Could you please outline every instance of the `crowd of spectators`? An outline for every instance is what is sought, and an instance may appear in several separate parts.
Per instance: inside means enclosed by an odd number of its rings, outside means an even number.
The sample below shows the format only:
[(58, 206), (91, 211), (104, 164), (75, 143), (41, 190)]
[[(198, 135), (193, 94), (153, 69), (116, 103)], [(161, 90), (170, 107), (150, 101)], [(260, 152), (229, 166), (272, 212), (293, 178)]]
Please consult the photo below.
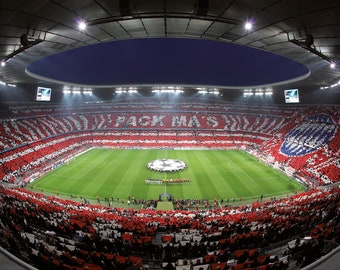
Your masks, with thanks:
[[(11, 117), (6, 118), (9, 114), (4, 114), (0, 126), (0, 153), (2, 157), (0, 167), (0, 178), (8, 182), (12, 182), (19, 177), (26, 177), (26, 174), (33, 174), (42, 164), (51, 163), (62, 156), (66, 156), (65, 149), (70, 153), (82, 149), (84, 144), (98, 147), (145, 148), (192, 148), (225, 149), (229, 148), (256, 149), (252, 153), (266, 162), (275, 165), (285, 171), (289, 170), (303, 175), (305, 180), (317, 185), (325, 185), (339, 181), (340, 170), (339, 165), (340, 148), (339, 123), (339, 108), (335, 106), (324, 107), (312, 106), (289, 107), (271, 106), (249, 106), (219, 103), (204, 104), (200, 103), (145, 103), (133, 103), (101, 104), (81, 104), (76, 106), (54, 105), (8, 105), (6, 111), (11, 111)], [(295, 148), (305, 155), (289, 155)]]
[[(9, 105), (1, 111), (0, 134), (0, 177), (2, 182), (0, 200), (0, 244), (17, 256), (39, 268), (60, 269), (136, 269), (147, 268), (148, 261), (157, 261), (165, 269), (286, 269), (292, 259), (300, 266), (308, 264), (322, 255), (327, 246), (325, 240), (339, 242), (339, 188), (334, 186), (340, 181), (340, 111), (338, 107), (301, 106), (297, 107), (244, 105), (217, 103), (184, 102), (172, 103), (142, 102), (81, 104), (74, 106), (45, 104), (40, 106), (33, 104)], [(10, 188), (6, 183), (20, 183), (33, 180), (41, 172), (50, 170), (59, 163), (85, 150), (90, 146), (98, 147), (143, 148), (195, 148), (242, 149), (289, 175), (302, 181), (313, 190), (285, 199), (255, 202), (251, 204), (234, 207), (214, 201), (178, 200), (174, 202), (175, 211), (156, 211), (157, 200), (143, 201), (146, 208), (141, 210), (115, 208), (49, 197), (16, 187)], [(287, 240), (291, 240), (283, 253), (279, 256), (270, 253), (270, 248)], [(318, 189), (332, 183), (334, 188)]]
[[(36, 266), (51, 269), (131, 269), (143, 269), (149, 260), (158, 261), (166, 269), (179, 264), (216, 269), (235, 269), (263, 267), (259, 269), (286, 269), (291, 258), (301, 265), (316, 259), (323, 254), (324, 240), (339, 241), (340, 193), (338, 188), (323, 190), (313, 190), (287, 198), (273, 201), (256, 202), (252, 204), (235, 207), (225, 207), (209, 210), (191, 210), (161, 211), (148, 208), (141, 210), (113, 208), (64, 200), (57, 197), (47, 197), (41, 194), (18, 188), (7, 188), (1, 187), (0, 220), (1, 245), (23, 259)], [(285, 252), (279, 255), (268, 253), (269, 247), (288, 239), (294, 239), (297, 243), (287, 242)], [(319, 251), (308, 256), (303, 252), (309, 252), (312, 246)], [(157, 235), (161, 235), (161, 242), (157, 243), (155, 239)], [(304, 246), (297, 239), (307, 239)]]
[[(312, 186), (326, 185), (339, 182), (340, 178), (340, 147), (339, 112), (334, 110), (333, 117), (328, 116), (326, 117), (322, 114), (315, 114), (309, 117), (297, 119), (287, 127), (281, 130), (270, 139), (253, 149), (253, 154), (271, 164), (275, 164), (282, 170), (286, 172), (289, 170), (293, 176), (299, 175), (304, 181), (308, 181)], [(310, 112), (310, 109), (305, 110)], [(289, 152), (291, 148), (292, 152)]]

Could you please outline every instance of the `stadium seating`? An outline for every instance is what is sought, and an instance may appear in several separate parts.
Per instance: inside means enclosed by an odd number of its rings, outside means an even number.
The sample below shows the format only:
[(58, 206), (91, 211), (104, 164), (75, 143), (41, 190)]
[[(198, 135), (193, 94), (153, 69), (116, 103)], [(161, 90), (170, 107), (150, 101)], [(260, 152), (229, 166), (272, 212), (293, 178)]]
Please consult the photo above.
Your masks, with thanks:
[(45, 104), (40, 106), (34, 104), (16, 105), (10, 104), (12, 118), (3, 118), (0, 127), (0, 147), (1, 155), (6, 158), (0, 169), (1, 179), (12, 182), (15, 176), (21, 176), (20, 168), (35, 167), (31, 162), (50, 154), (42, 149), (38, 151), (29, 151), (20, 159), (16, 153), (23, 153), (27, 147), (31, 149), (44, 144), (55, 152), (62, 148), (59, 141), (80, 134), (83, 139), (81, 144), (73, 142), (73, 148), (80, 148), (84, 144), (98, 146), (123, 147), (121, 148), (139, 147), (156, 148), (160, 147), (181, 148), (239, 148), (246, 149), (254, 155), (284, 171), (288, 170), (292, 173), (297, 173), (312, 185), (324, 185), (338, 182), (340, 173), (338, 161), (340, 144), (338, 125), (339, 120), (338, 107), (331, 107), (322, 108), (315, 106), (288, 107), (273, 106), (239, 105), (223, 103), (213, 103), (203, 104), (199, 102), (168, 103), (156, 103), (150, 102), (143, 104), (137, 102), (133, 103), (119, 103), (79, 104), (75, 106)]
[[(46, 104), (10, 104), (0, 123), (0, 170), (1, 184), (0, 209), (1, 245), (21, 258), (40, 268), (63, 269), (139, 269), (151, 260), (157, 261), (166, 269), (286, 269), (292, 257), (300, 266), (309, 263), (311, 259), (308, 255), (311, 249), (320, 251), (315, 256), (320, 256), (326, 239), (339, 240), (339, 193), (340, 169), (340, 153), (339, 106), (264, 106), (192, 101), (183, 100), (175, 103), (151, 102), (127, 102), (66, 105)], [(33, 180), (76, 155), (86, 150), (90, 147), (154, 148), (243, 149), (259, 159), (304, 183), (311, 190), (285, 199), (273, 200), (234, 207), (226, 207), (191, 211), (181, 210), (179, 201), (175, 211), (157, 211), (149, 208), (140, 210), (108, 208), (98, 205), (92, 205), (46, 196), (16, 187), (9, 187), (8, 183), (20, 185)], [(278, 245), (287, 240), (291, 240), (279, 257), (269, 251), (271, 246)]]
[[(121, 209), (113, 209), (98, 205), (87, 205), (54, 197), (46, 197), (41, 194), (18, 188), (11, 189), (1, 188), (1, 213), (9, 218), (0, 220), (2, 228), (1, 243), (15, 254), (29, 252), (31, 263), (40, 266), (48, 266), (54, 269), (62, 266), (66, 269), (83, 268), (89, 263), (97, 269), (109, 269), (114, 265), (120, 269), (132, 264), (142, 266), (144, 258), (153, 258), (168, 263), (188, 261), (186, 264), (232, 267), (239, 270), (241, 266), (258, 267), (266, 265), (276, 269), (284, 269), (288, 266), (283, 257), (276, 257), (264, 251), (270, 245), (303, 234), (310, 242), (316, 241), (320, 244), (321, 239), (327, 239), (338, 236), (339, 227), (337, 221), (339, 217), (340, 195), (338, 188), (323, 190), (312, 190), (289, 198), (233, 208), (229, 207), (208, 211), (169, 211)], [(159, 247), (154, 245), (154, 238), (159, 232), (163, 243)], [(296, 249), (290, 251), (287, 246), (287, 252), (296, 253)]]

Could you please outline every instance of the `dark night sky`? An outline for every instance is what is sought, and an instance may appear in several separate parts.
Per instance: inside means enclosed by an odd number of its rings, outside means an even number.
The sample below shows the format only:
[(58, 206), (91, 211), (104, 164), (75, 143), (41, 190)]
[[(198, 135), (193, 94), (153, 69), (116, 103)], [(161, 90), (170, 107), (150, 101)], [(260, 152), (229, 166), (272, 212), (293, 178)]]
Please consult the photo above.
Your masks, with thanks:
[(309, 70), (301, 64), (280, 56), (253, 48), (222, 42), (208, 40), (196, 39), (152, 38), (148, 39), (137, 39), (123, 40), (97, 44), (67, 51), (41, 59), (29, 65), (26, 69), (31, 73), (58, 81), (91, 86), (142, 84), (164, 84), (197, 85), (240, 87), (247, 87), (265, 85), (289, 80), (309, 74)]

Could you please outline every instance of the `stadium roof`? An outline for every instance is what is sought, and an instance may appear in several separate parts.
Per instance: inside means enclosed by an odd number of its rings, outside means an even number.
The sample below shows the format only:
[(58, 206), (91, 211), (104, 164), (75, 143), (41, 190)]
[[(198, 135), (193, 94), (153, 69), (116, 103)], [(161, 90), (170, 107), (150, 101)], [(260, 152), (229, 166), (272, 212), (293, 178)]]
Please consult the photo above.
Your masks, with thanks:
[[(93, 0), (71, 1), (66, 0), (50, 1), (33, 0), (29, 1), (20, 0), (14, 1), (5, 0), (0, 2), (0, 59), (6, 61), (6, 65), (0, 68), (0, 80), (7, 83), (26, 84), (47, 84), (44, 74), (30, 72), (31, 77), (25, 72), (29, 65), (45, 57), (52, 56), (46, 59), (53, 59), (54, 55), (62, 52), (67, 53), (74, 49), (97, 44), (123, 44), (121, 42), (140, 41), (147, 37), (157, 41), (163, 38), (180, 40), (187, 39), (199, 41), (208, 40), (211, 44), (222, 43), (239, 47), (239, 45), (248, 47), (262, 53), (270, 52), (301, 64), (308, 70), (296, 75), (297, 79), (278, 79), (277, 83), (271, 81), (265, 82), (255, 82), (254, 85), (278, 84), (302, 88), (332, 85), (340, 80), (340, 21), (338, 15), (340, 11), (340, 5), (337, 1), (281, 0), (254, 1), (238, 0), (221, 1), (217, 0), (166, 0), (162, 1), (156, 0)], [(226, 66), (225, 57), (217, 57), (219, 52), (209, 45), (201, 54), (197, 54), (193, 67), (203, 57), (205, 52), (216, 52), (214, 62), (218, 66), (222, 64)], [(177, 52), (168, 46), (164, 55), (173, 55), (175, 60), (183, 58), (181, 52)], [(147, 59), (137, 58), (137, 72), (142, 72)], [(81, 31), (78, 27), (80, 19), (87, 24), (87, 28)], [(64, 77), (59, 77), (55, 80), (50, 80), (49, 84), (60, 84)], [(244, 29), (245, 22), (253, 22), (253, 29)], [(128, 81), (113, 81), (106, 84), (128, 84)], [(228, 86), (228, 82), (216, 81), (216, 85)], [(214, 84), (209, 81), (205, 83), (199, 80), (198, 84)], [(330, 63), (338, 64), (335, 68), (330, 68)], [(231, 87), (241, 86), (235, 82)], [(83, 83), (92, 86), (92, 81)], [(141, 83), (149, 85), (149, 80)], [(131, 56), (125, 52), (126, 59)], [(186, 85), (193, 82), (181, 82)], [(54, 74), (62, 71), (53, 70)], [(133, 85), (139, 81), (132, 81)]]

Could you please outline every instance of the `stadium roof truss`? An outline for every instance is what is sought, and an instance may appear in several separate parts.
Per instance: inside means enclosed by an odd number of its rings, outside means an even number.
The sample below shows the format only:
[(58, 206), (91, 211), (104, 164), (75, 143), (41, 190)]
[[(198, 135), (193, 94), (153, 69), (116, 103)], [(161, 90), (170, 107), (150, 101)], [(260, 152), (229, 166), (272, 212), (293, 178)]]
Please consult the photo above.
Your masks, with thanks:
[[(336, 1), (325, 1), (291, 0), (285, 1), (271, 0), (265, 1), (229, 0), (225, 1), (215, 0), (148, 0), (87, 0), (77, 1), (59, 0), (44, 1), (38, 0), (26, 1), (22, 0), (14, 1), (5, 0), (0, 2), (0, 59), (9, 61), (5, 68), (1, 68), (0, 80), (9, 83), (36, 84), (42, 82), (25, 74), (25, 67), (38, 59), (74, 48), (116, 40), (157, 37), (191, 38), (215, 40), (247, 46), (277, 54), (292, 59), (303, 64), (310, 69), (311, 73), (309, 77), (298, 82), (298, 87), (321, 86), (330, 85), (340, 80), (340, 3)], [(88, 26), (86, 31), (79, 31), (77, 23), (82, 19)], [(246, 30), (243, 24), (248, 21), (254, 22), (252, 30)], [(339, 65), (330, 69), (331, 62)]]

